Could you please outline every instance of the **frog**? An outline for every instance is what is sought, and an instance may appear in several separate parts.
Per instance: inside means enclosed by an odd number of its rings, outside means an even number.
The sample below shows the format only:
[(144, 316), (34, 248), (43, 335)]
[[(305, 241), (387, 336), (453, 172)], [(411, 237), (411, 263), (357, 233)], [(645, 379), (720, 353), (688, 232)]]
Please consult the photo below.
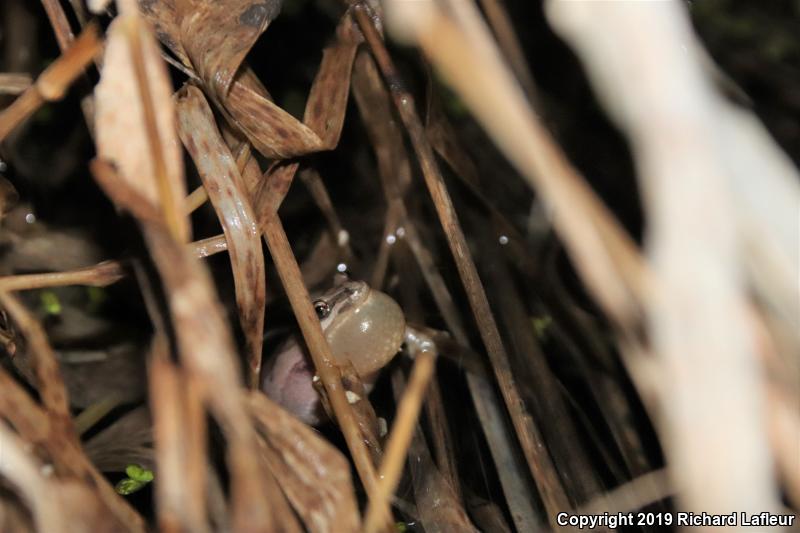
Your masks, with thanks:
[[(365, 392), (369, 393), (380, 372), (400, 351), (404, 342), (415, 342), (419, 337), (418, 332), (407, 325), (404, 313), (398, 303), (386, 293), (372, 288), (364, 281), (352, 280), (345, 276), (340, 276), (335, 279), (333, 288), (313, 297), (313, 305), (321, 324), (323, 332), (330, 346), (334, 363), (343, 367), (350, 364), (365, 385)], [(265, 394), (304, 422), (312, 426), (319, 426), (327, 420), (318, 389), (315, 385), (315, 369), (302, 341), (295, 337), (290, 337), (264, 366), (261, 382), (261, 389)]]

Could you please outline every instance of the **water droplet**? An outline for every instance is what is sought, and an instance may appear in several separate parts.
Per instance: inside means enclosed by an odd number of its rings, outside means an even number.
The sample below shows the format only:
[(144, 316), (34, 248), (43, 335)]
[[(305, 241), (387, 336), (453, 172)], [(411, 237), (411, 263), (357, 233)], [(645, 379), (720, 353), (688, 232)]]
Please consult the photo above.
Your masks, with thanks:
[(501, 235), (498, 240), (501, 245), (505, 245), (508, 244), (509, 240), (507, 236), (505, 235)]
[(29, 224), (32, 224), (36, 222), (36, 216), (32, 213), (27, 213), (25, 217), (25, 221)]
[(388, 424), (385, 418), (379, 416), (377, 420), (378, 424), (379, 436), (383, 437), (388, 434)]
[(395, 233), (398, 238), (403, 238), (405, 234), (405, 229), (402, 227), (398, 227)]
[(344, 263), (339, 263), (337, 266), (337, 271), (341, 273), (343, 273), (347, 271), (347, 265)]
[(405, 97), (401, 97), (400, 102), (402, 106), (407, 106), (409, 103), (409, 98), (404, 96)]
[(386, 238), (386, 242), (390, 245), (394, 244), (395, 243), (397, 238), (396, 237), (394, 234), (389, 234)]
[(340, 230), (337, 237), (339, 246), (346, 246), (349, 241), (349, 233), (345, 230)]

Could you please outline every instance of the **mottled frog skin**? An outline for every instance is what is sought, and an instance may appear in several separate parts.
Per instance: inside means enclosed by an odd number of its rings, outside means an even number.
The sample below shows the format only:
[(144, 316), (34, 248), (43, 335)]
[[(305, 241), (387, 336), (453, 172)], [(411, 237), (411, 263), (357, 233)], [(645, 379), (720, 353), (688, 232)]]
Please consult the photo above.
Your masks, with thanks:
[[(327, 341), (330, 345), (334, 361), (342, 365), (351, 364), (369, 389), (381, 369), (388, 363), (400, 349), (406, 333), (406, 324), (403, 312), (397, 303), (385, 293), (372, 289), (363, 281), (341, 280), (331, 289), (315, 298), (314, 305)], [(319, 425), (325, 418), (319, 395), (313, 384), (314, 368), (303, 344), (295, 338), (290, 338), (265, 365), (262, 381), (262, 390), (271, 398), (309, 425)]]

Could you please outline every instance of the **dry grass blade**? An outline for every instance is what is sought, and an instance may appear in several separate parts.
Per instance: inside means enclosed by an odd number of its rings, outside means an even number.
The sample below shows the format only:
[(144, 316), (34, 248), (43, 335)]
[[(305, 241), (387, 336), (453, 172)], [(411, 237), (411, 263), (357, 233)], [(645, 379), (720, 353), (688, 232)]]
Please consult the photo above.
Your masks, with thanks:
[(62, 52), (68, 49), (74, 40), (74, 36), (65, 13), (58, 0), (42, 0), (43, 6), (53, 29), (59, 46)]
[(374, 466), (364, 443), (351, 406), (346, 397), (338, 367), (334, 364), (330, 347), (325, 338), (298, 265), (281, 222), (276, 213), (262, 213), (261, 227), (277, 270), (294, 312), (318, 374), (327, 394), (336, 419), (346, 440), (360, 478), (366, 489), (368, 494), (372, 494), (376, 485), (376, 476)]
[(413, 10), (405, 2), (393, 0), (387, 4), (389, 26), (398, 36), (418, 43), (448, 81), (457, 91), (512, 163), (553, 209), (555, 227), (560, 232), (582, 278), (607, 313), (621, 324), (630, 324), (637, 314), (639, 302), (647, 297), (648, 276), (632, 242), (574, 169), (537, 119), (511, 74), (504, 64), (472, 1), (451, 3), (461, 20), (469, 23), (469, 33), (460, 27), (432, 2), (416, 3)]
[(798, 402), (797, 398), (780, 391), (775, 387), (771, 387), (768, 396), (770, 415), (769, 425), (770, 437), (778, 465), (781, 470), (781, 474), (786, 486), (787, 497), (789, 501), (796, 505), (800, 502), (800, 457), (797, 453), (797, 447), (800, 440), (800, 416), (795, 408)]
[(312, 168), (305, 168), (299, 172), (299, 177), (306, 187), (326, 220), (332, 242), (335, 242), (340, 249), (340, 257), (352, 267), (350, 260), (354, 257), (349, 240), (349, 235), (343, 226), (332, 202), (327, 188), (322, 178), (317, 170)]
[(350, 69), (358, 44), (354, 37), (347, 35), (347, 39), (325, 50), (321, 69), (317, 76), (307, 105), (306, 120), (312, 121), (308, 125), (301, 123), (285, 111), (244, 84), (234, 82), (225, 106), (256, 149), (267, 157), (283, 159), (333, 148), (336, 144), (341, 130), (348, 93)]
[[(428, 392), (425, 402), (425, 414), (428, 420), (428, 425), (431, 435), (431, 439), (436, 465), (441, 472), (442, 478), (452, 492), (457, 504), (463, 506), (463, 500), (458, 465), (453, 437), (449, 425), (441, 388), (438, 381), (434, 379), (429, 386)], [(427, 450), (423, 453), (430, 454)], [(412, 442), (412, 448), (416, 445)]]
[(125, 398), (116, 392), (113, 392), (98, 400), (92, 402), (77, 415), (73, 420), (75, 432), (78, 436), (82, 436), (90, 429), (113, 410), (118, 407), (124, 402)]
[[(57, 0), (42, 0), (42, 3), (56, 38), (59, 47), (62, 53), (65, 53), (70, 46), (74, 43), (75, 38), (66, 13), (63, 8), (62, 4)], [(81, 99), (81, 106), (85, 120), (91, 134), (93, 133), (94, 101), (92, 94), (86, 94)], [(92, 27), (94, 22), (87, 24), (86, 18), (82, 15), (82, 0), (70, 0), (78, 18), (80, 27), (82, 31)], [(88, 76), (84, 76), (84, 82), (83, 86), (89, 87), (90, 85)], [(93, 59), (99, 68), (100, 62), (99, 58), (96, 54)]]
[(252, 389), (257, 387), (260, 377), (266, 284), (264, 261), (256, 218), (245, 185), (230, 151), (216, 128), (212, 112), (200, 90), (192, 86), (186, 86), (178, 94), (176, 100), (179, 119), (179, 133), (196, 166), (223, 228), (233, 272), (240, 322), (245, 336), (248, 363), (247, 382)]
[[(39, 393), (46, 409), (45, 414), (12, 382), (7, 382), (4, 387), (4, 409), (0, 409), (25, 439), (43, 444), (59, 471), (76, 478), (82, 483), (91, 480), (89, 486), (95, 497), (99, 497), (109, 509), (132, 530), (138, 530), (142, 525), (141, 518), (130, 509), (92, 465), (82, 451), (73, 427), (67, 394), (57, 361), (42, 328), (22, 305), (11, 295), (0, 291), (0, 302), (14, 319), (19, 329), (27, 338), (28, 348), (32, 355)], [(9, 378), (2, 374), (3, 382)]]
[(192, 242), (188, 245), (193, 254), (194, 255), (199, 258), (203, 258), (222, 252), (227, 251), (227, 241), (224, 234), (221, 234)]
[[(623, 455), (624, 461), (630, 475), (637, 476), (643, 475), (654, 468), (647, 454), (641, 436), (629, 422), (634, 419), (634, 407), (626, 398), (616, 373), (598, 372), (596, 365), (591, 363), (590, 353), (599, 358), (603, 367), (610, 369), (616, 366), (610, 346), (603, 340), (597, 324), (581, 315), (581, 311), (566, 288), (559, 282), (550, 283), (550, 295), (546, 296), (546, 307), (542, 310), (549, 316), (563, 313), (589, 344), (589, 348), (582, 349), (569, 334), (563, 325), (552, 323), (549, 328), (552, 334), (552, 339), (564, 347), (576, 364), (576, 371), (585, 375), (589, 385), (589, 392), (593, 397), (599, 409), (603, 412), (618, 448)], [(548, 280), (558, 280), (553, 272), (554, 262), (550, 262), (544, 270)], [(624, 479), (624, 474), (616, 477), (620, 479)]]
[[(87, 19), (89, 15), (88, 14), (85, 6), (83, 0), (68, 0), (78, 21), (80, 26), (85, 26)], [(96, 3), (89, 1), (88, 4), (94, 4), (93, 8), (99, 6)], [(101, 4), (99, 7), (104, 8), (106, 7)], [(100, 12), (100, 10), (96, 8), (95, 12)]]
[(174, 363), (170, 362), (167, 341), (160, 335), (156, 335), (151, 356), (150, 380), (151, 402), (154, 414), (154, 437), (156, 445), (156, 460), (158, 468), (158, 481), (156, 485), (156, 497), (159, 525), (162, 531), (194, 531), (200, 533), (210, 531), (205, 512), (207, 461), (205, 455), (206, 450), (205, 421), (201, 407), (198, 403), (199, 398), (188, 384), (187, 376)]
[(149, 208), (162, 214), (176, 239), (183, 242), (190, 233), (181, 203), (186, 194), (183, 172), (183, 160), (176, 132), (175, 113), (171, 98), (172, 92), (167, 71), (158, 51), (158, 45), (137, 14), (133, 13), (117, 17), (109, 28), (103, 69), (100, 82), (95, 89), (97, 112), (96, 116), (97, 148), (99, 158), (114, 163), (132, 191), (138, 193)]
[(399, 198), (405, 194), (411, 183), (411, 167), (401, 129), (394, 119), (391, 100), (382, 81), (374, 60), (366, 50), (357, 55), (354, 69), (352, 85), (354, 98), (361, 114), (365, 128), (373, 146), (377, 160), (378, 172), (384, 184), (387, 200)]
[(399, 482), (408, 449), (416, 427), (419, 414), (428, 384), (433, 376), (435, 368), (435, 353), (428, 348), (422, 350), (418, 353), (404, 394), (398, 405), (395, 419), (387, 441), (384, 458), (379, 470), (379, 482), (374, 492), (370, 496), (370, 503), (364, 519), (364, 532), (371, 533), (378, 531), (385, 517), (389, 515), (390, 500)]
[(7, 94), (15, 95), (23, 92), (32, 85), (33, 81), (30, 75), (21, 73), (0, 73), (0, 95)]
[[(590, 72), (606, 103), (631, 140), (646, 204), (650, 211), (648, 252), (660, 284), (658, 296), (647, 308), (654, 349), (668, 377), (660, 387), (660, 432), (670, 464), (670, 471), (682, 505), (691, 510), (713, 513), (733, 509), (754, 513), (778, 510), (780, 505), (763, 415), (764, 387), (756, 369), (758, 364), (754, 327), (747, 311), (748, 287), (741, 273), (740, 236), (735, 225), (736, 201), (731, 182), (730, 146), (720, 128), (726, 106), (707, 78), (687, 14), (678, 3), (666, 3), (624, 10), (610, 4), (605, 6), (553, 4), (549, 17), (591, 67)], [(602, 17), (607, 26), (603, 32), (591, 31), (594, 17)], [(638, 80), (635, 92), (628, 81), (634, 72)], [(617, 55), (620, 50), (636, 50), (636, 54)], [(685, 50), (672, 47), (675, 42), (685, 43)], [(667, 81), (671, 91), (662, 91)], [(717, 453), (724, 444), (726, 453)]]
[(431, 147), (425, 135), (423, 126), (414, 108), (414, 100), (408, 91), (402, 86), (400, 78), (363, 4), (356, 8), (355, 15), (385, 79), (390, 80), (389, 86), (399, 113), (407, 129), (421, 166), (423, 174), (456, 264), (489, 358), (532, 474), (540, 488), (550, 517), (553, 522), (558, 511), (570, 505), (547, 454), (537, 444), (541, 439), (527, 411), (517, 388), (499, 332), (465, 239), (452, 202), (445, 186)]
[(286, 158), (332, 148), (337, 144), (342, 125), (349, 88), (350, 69), (359, 41), (357, 33), (352, 31), (352, 22), (346, 17), (337, 32), (337, 41), (323, 52), (323, 61), (309, 97), (304, 124), (275, 104), (265, 89), (243, 62), (247, 52), (278, 13), (281, 4), (277, 1), (259, 2), (244, 0), (229, 2), (176, 3), (164, 0), (145, 3), (144, 13), (157, 29), (160, 37), (175, 54), (203, 80), (206, 91), (236, 127), (244, 133), (256, 149), (269, 158)]
[(247, 531), (257, 531), (269, 524), (269, 508), (264, 505), (266, 495), (258, 457), (256, 435), (243, 410), (244, 395), (241, 389), (238, 364), (231, 335), (223, 318), (221, 307), (217, 300), (208, 274), (197, 261), (160, 228), (148, 227), (146, 233), (149, 246), (167, 291), (172, 320), (175, 325), (178, 349), (183, 364), (189, 372), (189, 378), (196, 383), (198, 394), (205, 399), (212, 413), (220, 423), (228, 441), (227, 458), (231, 476), (232, 527)]
[(52, 462), (58, 475), (85, 483), (101, 503), (114, 516), (108, 520), (115, 521), (123, 531), (144, 532), (144, 523), (141, 516), (132, 509), (115, 491), (105, 478), (97, 471), (84, 454), (73, 434), (69, 434), (60, 429), (60, 424), (52, 422), (50, 418), (4, 370), (0, 370), (0, 388), (4, 391), (0, 398), (0, 415), (8, 421), (25, 441), (40, 444)]
[(400, 215), (401, 200), (392, 200), (386, 211), (380, 246), (372, 271), (370, 279), (370, 286), (377, 288), (383, 287), (387, 273), (392, 247), (396, 239), (395, 232), (399, 225), (401, 220)]
[(58, 362), (42, 327), (16, 297), (0, 290), (0, 304), (8, 312), (27, 341), (27, 348), (32, 357), (34, 370), (37, 382), (37, 387), (43, 403), (50, 415), (52, 421), (60, 426), (57, 430), (71, 433), (73, 430), (67, 393), (61, 373)]
[[(115, 283), (128, 275), (128, 270), (124, 261), (108, 260), (89, 267), (69, 271), (35, 274), (26, 274), (11, 276), (0, 276), (0, 291), (14, 291), (27, 290), (74, 285), (83, 285), (97, 287), (104, 287)], [(192, 242), (186, 245), (191, 254), (199, 258), (204, 258), (227, 250), (227, 242), (225, 234), (221, 234)]]
[(491, 215), (493, 225), (497, 227), (497, 234), (507, 236), (506, 249), (527, 276), (534, 279), (539, 272), (539, 264), (525, 245), (528, 240), (520, 232), (492, 203), (480, 187), (478, 170), (459, 141), (454, 129), (448, 120), (441, 106), (440, 98), (436, 96), (429, 85), (428, 106), (426, 117), (426, 133), (433, 148), (455, 172), (457, 176), (472, 194), (479, 200)]
[(667, 471), (662, 469), (650, 472), (628, 482), (596, 498), (580, 508), (577, 512), (584, 514), (599, 514), (604, 512), (613, 513), (626, 513), (636, 511), (668, 497), (672, 494)]
[[(357, 57), (353, 78), (353, 92), (372, 142), (378, 161), (378, 168), (385, 194), (389, 203), (385, 233), (394, 233), (396, 226), (402, 225), (405, 230), (405, 242), (409, 246), (448, 329), (462, 346), (469, 346), (469, 340), (454, 301), (441, 274), (437, 268), (434, 256), (424, 245), (414, 222), (407, 214), (401, 197), (411, 181), (410, 165), (400, 129), (393, 117), (390, 97), (381, 79), (377, 67), (369, 54), (363, 53)], [(477, 410), (478, 417), (489, 445), (512, 516), (519, 530), (524, 531), (532, 529), (539, 522), (526, 495), (527, 480), (520, 467), (522, 460), (517, 458), (512, 431), (504, 421), (501, 403), (493, 388), (484, 377), (467, 372), (468, 386)], [(373, 278), (373, 286), (379, 287), (385, 270), (390, 248), (384, 238)]]
[(219, 97), (224, 97), (230, 90), (238, 71), (250, 48), (279, 13), (281, 1), (269, 0), (257, 2), (253, 0), (232, 0), (223, 4), (216, 2), (176, 2), (176, 16), (180, 23), (180, 42), (199, 77), (207, 82), (208, 90)]
[(58, 100), (62, 98), (69, 87), (99, 51), (101, 44), (97, 35), (97, 28), (92, 25), (87, 28), (64, 54), (44, 71), (37, 79), (35, 83), (30, 87), (7, 108), (0, 112), (0, 141), (6, 138), (11, 131), (40, 107), (44, 102)]
[(272, 472), (281, 482), (281, 487), (309, 531), (322, 532), (354, 532), (359, 530), (359, 514), (354, 494), (349, 464), (342, 454), (307, 426), (272, 402), (262, 394), (254, 393), (249, 396), (250, 411), (270, 450), (266, 456)]
[(0, 374), (0, 382), (3, 386), (4, 393), (0, 398), (0, 413), (24, 439), (32, 441), (46, 441), (49, 431), (49, 419), (47, 415), (6, 371), (2, 370)]
[[(800, 109), (800, 74), (787, 65), (800, 51), (785, 5), (758, 11), (747, 2), (639, 2), (472, 0), (0, 0), (0, 249), (0, 455), (0, 531), (240, 533), (577, 531), (566, 522), (594, 515), (597, 533), (644, 518), (630, 530), (653, 533), (684, 510), (703, 533), (711, 513), (785, 524), (800, 506), (800, 335), (800, 245), (800, 136), (790, 117)], [(374, 373), (358, 365), (381, 354), (393, 361)], [(87, 162), (96, 184), (84, 179)]]
[(73, 529), (69, 526), (72, 517), (67, 518), (67, 509), (63, 508), (59, 499), (57, 483), (51, 478), (47, 479), (42, 472), (43, 467), (30, 451), (24, 442), (3, 424), (0, 424), (0, 447), (3, 451), (3, 459), (0, 463), (0, 474), (14, 486), (31, 509), (35, 525), (39, 531), (46, 531), (56, 533), (66, 532)]
[(208, 199), (208, 194), (204, 186), (200, 185), (187, 196), (184, 209), (187, 214), (191, 214), (203, 205)]
[(271, 460), (273, 453), (259, 435), (258, 442), (261, 462), (264, 466), (263, 470), (265, 474), (264, 481), (267, 491), (267, 496), (269, 500), (271, 516), (268, 526), (272, 527), (277, 524), (283, 532), (290, 533), (302, 533), (307, 530), (301, 524), (302, 518), (298, 519), (298, 514), (294, 511), (286, 495), (284, 479), (277, 477), (271, 465), (274, 464)]
[(295, 118), (272, 102), (265, 90), (252, 74), (235, 77), (248, 50), (278, 13), (279, 3), (272, 0), (267, 3), (238, 0), (232, 3), (222, 4), (215, 2), (177, 4), (177, 17), (181, 20), (179, 32), (174, 38), (188, 56), (189, 63), (204, 82), (206, 89), (215, 102), (223, 108), (237, 127), (243, 131), (256, 148), (265, 152), (268, 157), (286, 157), (290, 155), (290, 146), (311, 146), (313, 151), (319, 150), (319, 140), (312, 130), (299, 123)]
[[(446, 479), (433, 462), (420, 425), (416, 425), (409, 445), (408, 462), (410, 475), (412, 479), (419, 518), (426, 531), (437, 532), (455, 531), (472, 532), (477, 531), (467, 515), (452, 483)], [(394, 397), (401, 400), (406, 384), (403, 374), (399, 370), (392, 373), (392, 381)], [(428, 396), (429, 401), (433, 389), (429, 389)], [(431, 420), (431, 426), (435, 426), (437, 421)], [(437, 381), (431, 380), (431, 386), (435, 385)]]
[(124, 277), (126, 273), (121, 263), (117, 261), (105, 261), (96, 265), (72, 271), (36, 274), (29, 274), (0, 277), (0, 291), (12, 291), (71, 285), (85, 285), (99, 287), (103, 287), (116, 282)]
[(155, 462), (153, 447), (154, 438), (152, 428), (152, 422), (147, 406), (142, 406), (126, 414), (112, 424), (89, 439), (84, 446), (87, 455), (98, 469), (103, 472), (124, 472), (127, 466), (131, 464), (137, 464), (147, 469), (154, 470)]
[(353, 394), (347, 394), (349, 400), (364, 443), (371, 455), (373, 464), (380, 464), (383, 454), (382, 442), (380, 436), (380, 427), (375, 410), (369, 398), (369, 394), (360, 376), (351, 364), (340, 366), (342, 383), (348, 392)]
[(315, 133), (281, 108), (255, 91), (236, 82), (230, 93), (230, 102), (229, 106), (234, 117), (241, 117), (237, 124), (259, 152), (270, 158), (284, 159), (322, 150), (323, 146)]
[[(523, 301), (514, 285), (511, 270), (502, 255), (502, 250), (491, 232), (485, 229), (480, 232), (482, 247), (491, 252), (484, 255), (483, 270), (489, 283), (494, 287), (496, 296), (493, 300), (504, 325), (507, 338), (516, 362), (515, 372), (520, 382), (528, 383), (538, 393), (530, 399), (531, 409), (546, 442), (550, 444), (550, 451), (567, 493), (575, 503), (582, 503), (602, 492), (602, 483), (600, 477), (592, 467), (588, 451), (581, 443), (578, 429), (572, 418), (562, 391), (562, 386), (549, 366), (542, 348), (534, 333)], [(481, 227), (483, 220), (473, 220), (472, 227)]]
[(11, 182), (4, 177), (0, 175), (0, 222), (19, 201), (19, 193)]
[(186, 66), (192, 66), (181, 43), (179, 25), (181, 18), (177, 11), (176, 0), (162, 0), (154, 1), (138, 0), (139, 8), (142, 15), (152, 26), (156, 34), (159, 38), (170, 51), (177, 56), (181, 63)]
[[(175, 331), (178, 351), (189, 381), (220, 424), (228, 440), (227, 459), (231, 479), (232, 527), (247, 531), (261, 530), (269, 521), (269, 508), (264, 505), (266, 494), (260, 471), (256, 435), (243, 410), (239, 371), (232, 338), (225, 322), (208, 273), (179, 242), (188, 232), (188, 223), (181, 204), (186, 196), (182, 173), (182, 159), (175, 129), (175, 118), (169, 86), (157, 46), (136, 18), (118, 18), (112, 25), (103, 78), (98, 88), (98, 112), (98, 144), (100, 156), (116, 159), (120, 174), (98, 160), (93, 167), (96, 178), (109, 196), (121, 207), (133, 213), (142, 223), (147, 243), (163, 283)], [(144, 100), (152, 96), (153, 120), (146, 120)], [(164, 157), (164, 175), (160, 174), (151, 159), (159, 154)], [(128, 111), (123, 116), (116, 112), (120, 94), (130, 99), (124, 103)], [(146, 80), (131, 60), (140, 54), (146, 71)], [(139, 79), (139, 86), (130, 87), (130, 78)], [(157, 127), (158, 137), (152, 137), (153, 121)], [(142, 83), (150, 83), (148, 91), (142, 91)], [(133, 31), (139, 39), (128, 40)], [(132, 146), (141, 153), (132, 153)], [(129, 13), (122, 17), (135, 17)]]
[[(790, 158), (775, 141), (753, 112), (738, 107), (714, 90), (707, 102), (715, 120), (712, 127), (723, 147), (725, 168), (725, 183), (730, 189), (733, 218), (737, 226), (744, 266), (755, 291), (774, 308), (771, 312), (796, 329), (796, 318), (800, 313), (800, 299), (796, 298), (798, 287), (797, 273), (800, 268), (796, 215), (800, 206), (800, 174)], [(627, 68), (624, 63), (603, 52), (606, 46), (588, 49), (577, 43), (599, 40), (592, 34), (583, 39), (572, 39), (587, 59), (587, 63), (598, 91), (605, 100), (605, 104), (614, 117), (633, 131), (642, 126), (636, 126), (653, 115), (645, 105), (646, 118), (628, 102), (623, 102), (616, 90), (611, 87), (617, 69)], [(691, 47), (693, 63), (703, 70), (709, 84), (718, 70), (695, 40)], [(644, 73), (655, 76), (650, 69), (643, 69), (635, 74)], [(553, 9), (554, 23), (558, 24), (557, 10)], [(751, 179), (758, 174), (759, 180)], [(643, 97), (637, 94), (636, 101)]]
[(263, 226), (270, 217), (275, 216), (290, 187), (296, 172), (299, 167), (299, 163), (295, 162), (287, 163), (276, 163), (265, 173), (264, 177), (257, 185), (253, 194), (255, 207), (259, 220), (260, 226)]
[(304, 122), (318, 136), (323, 149), (331, 149), (337, 145), (343, 125), (349, 92), (353, 62), (362, 39), (351, 18), (345, 14), (336, 30), (336, 40), (333, 45), (326, 47), (323, 51), (323, 59), (312, 86), (305, 109)]
[(480, 0), (481, 5), (491, 25), (498, 42), (513, 69), (516, 76), (530, 101), (534, 101), (536, 97), (536, 87), (520, 42), (514, 30), (514, 26), (502, 0)]

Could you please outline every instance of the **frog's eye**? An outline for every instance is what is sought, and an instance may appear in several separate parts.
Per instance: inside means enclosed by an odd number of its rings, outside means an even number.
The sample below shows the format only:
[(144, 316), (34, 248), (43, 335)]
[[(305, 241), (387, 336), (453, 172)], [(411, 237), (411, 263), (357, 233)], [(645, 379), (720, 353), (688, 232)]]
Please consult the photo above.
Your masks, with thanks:
[(314, 302), (314, 308), (319, 319), (321, 320), (327, 317), (330, 313), (330, 306), (323, 300), (318, 300)]

